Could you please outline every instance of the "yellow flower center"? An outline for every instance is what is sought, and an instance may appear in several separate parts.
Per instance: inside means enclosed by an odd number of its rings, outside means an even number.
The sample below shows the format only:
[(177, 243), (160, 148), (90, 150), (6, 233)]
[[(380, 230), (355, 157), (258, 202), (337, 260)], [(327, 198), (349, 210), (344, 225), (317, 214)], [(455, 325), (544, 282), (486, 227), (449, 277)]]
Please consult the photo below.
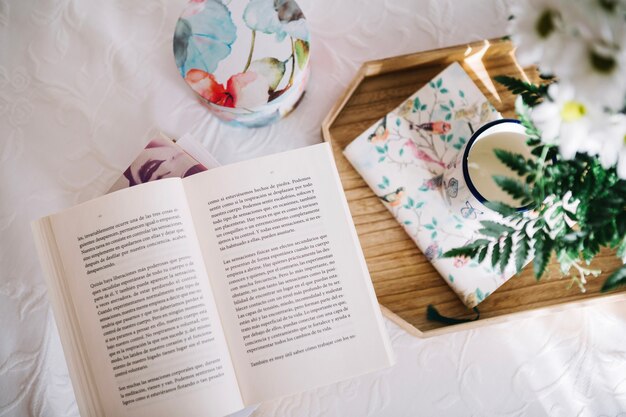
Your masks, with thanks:
[(561, 110), (561, 118), (566, 122), (571, 122), (576, 121), (582, 118), (586, 113), (586, 108), (582, 103), (574, 101), (565, 102)]

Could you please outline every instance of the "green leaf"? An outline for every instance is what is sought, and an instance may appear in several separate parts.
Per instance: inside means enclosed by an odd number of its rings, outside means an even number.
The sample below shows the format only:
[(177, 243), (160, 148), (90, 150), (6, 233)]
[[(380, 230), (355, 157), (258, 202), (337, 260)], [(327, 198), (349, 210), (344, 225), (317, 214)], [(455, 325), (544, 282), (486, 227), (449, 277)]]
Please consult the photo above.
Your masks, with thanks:
[(459, 90), (459, 96), (462, 98), (466, 97), (465, 96), (465, 94), (463, 90)]
[(419, 97), (416, 97), (413, 102), (413, 106), (415, 109), (419, 109), (421, 107), (421, 103)]
[(494, 221), (488, 220), (482, 220), (484, 221), (480, 221), (481, 225), (485, 228), (489, 230), (491, 230), (497, 233), (498, 233), (498, 237), (501, 235), (508, 233), (511, 233), (515, 231), (515, 229), (511, 227)]
[(515, 253), (515, 266), (516, 272), (521, 271), (525, 264), (525, 262), (528, 256), (529, 248), (529, 243), (525, 235), (521, 235)]
[(494, 241), (491, 257), (491, 265), (494, 270), (499, 263), (501, 255), (499, 242), (497, 240), (495, 243)]
[(626, 265), (624, 265), (614, 272), (607, 278), (602, 287), (600, 291), (605, 292), (610, 291), (618, 288), (618, 287), (626, 285)]
[(530, 170), (530, 168), (526, 160), (522, 155), (510, 152), (505, 150), (499, 149), (495, 149), (494, 152), (497, 158), (504, 164), (519, 175), (522, 176), (526, 175)]
[(537, 146), (531, 150), (531, 154), (536, 157), (538, 158), (542, 155), (544, 146)]
[(452, 113), (448, 113), (445, 117), (446, 122), (447, 121), (451, 120), (452, 115), (450, 114)]
[(297, 39), (294, 46), (295, 51), (296, 55), (296, 60), (299, 68), (302, 69), (305, 65), (309, 55), (309, 43), (300, 39)]
[(482, 228), (478, 230), (478, 234), (479, 233), (485, 236), (491, 237), (497, 239), (501, 237), (501, 233), (497, 231), (490, 229), (486, 228)]
[(495, 76), (493, 79), (503, 85), (514, 94), (521, 95), (525, 104), (532, 107), (539, 103), (547, 93), (548, 84), (541, 85), (539, 86), (525, 82), (519, 79), (512, 77), (502, 75), (500, 76)]
[(480, 301), (484, 300), (485, 296), (480, 288), (477, 288), (475, 291), (476, 296), (478, 301), (480, 302)]
[(512, 216), (513, 215), (517, 213), (516, 209), (512, 207), (500, 202), (490, 201), (485, 201), (485, 206), (494, 211), (500, 214), (504, 217)]
[(420, 108), (421, 111), (423, 111), (427, 109), (427, 105), (425, 104), (423, 104)]
[(477, 256), (477, 261), (478, 263), (482, 263), (484, 260), (488, 252), (489, 248), (488, 246), (484, 246), (478, 251)]
[(507, 236), (503, 243), (500, 261), (500, 272), (504, 272), (507, 265), (508, 265), (512, 252), (513, 243), (512, 240), (511, 235)]
[(520, 200), (520, 204), (526, 204), (533, 200), (532, 198), (528, 184), (526, 184), (512, 178), (500, 175), (494, 175), (493, 178), (497, 185), (504, 191), (515, 199)]
[(404, 148), (400, 148), (399, 153), (398, 151), (399, 156), (402, 156), (404, 153)]
[(448, 93), (448, 89), (444, 88), (443, 88), (439, 91), (444, 94)]
[(448, 111), (450, 111), (450, 107), (444, 104), (440, 104), (440, 108), (443, 110)]
[(434, 230), (435, 228), (434, 226), (430, 224), (426, 224), (424, 227), (425, 229), (430, 230)]
[(470, 243), (470, 245), (478, 247), (483, 247), (488, 246), (491, 242), (490, 240), (484, 239), (477, 239)]
[(447, 251), (440, 257), (447, 258), (453, 258), (459, 256), (463, 256), (467, 257), (472, 258), (474, 257), (478, 250), (475, 246), (465, 246), (464, 247), (456, 248)]
[(275, 58), (268, 57), (253, 61), (250, 65), (248, 70), (260, 75), (266, 79), (271, 90), (275, 90), (284, 76), (286, 67), (284, 63)]
[(553, 245), (553, 241), (549, 239), (549, 237), (544, 234), (543, 230), (538, 230), (534, 236), (535, 241), (534, 250), (534, 254), (533, 267), (536, 280), (540, 279), (544, 272), (550, 259), (550, 257)]
[(452, 249), (443, 254), (442, 257), (447, 258), (461, 256), (468, 257), (472, 259), (478, 258), (482, 260), (478, 262), (482, 262), (489, 248), (490, 241), (485, 239), (478, 239), (462, 247), (453, 249)]
[(454, 283), (454, 278), (452, 274), (450, 274), (449, 273), (448, 278), (451, 283)]
[(439, 88), (442, 86), (442, 78), (439, 78), (436, 82), (436, 87)]
[(376, 146), (376, 151), (381, 154), (384, 154), (386, 152), (384, 148), (379, 146)]

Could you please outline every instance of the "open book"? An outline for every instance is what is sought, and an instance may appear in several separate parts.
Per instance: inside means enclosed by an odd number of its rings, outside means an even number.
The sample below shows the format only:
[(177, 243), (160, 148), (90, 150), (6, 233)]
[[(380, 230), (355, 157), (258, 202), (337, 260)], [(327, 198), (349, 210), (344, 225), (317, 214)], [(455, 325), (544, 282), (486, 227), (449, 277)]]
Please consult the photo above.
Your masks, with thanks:
[(35, 237), (49, 289), (49, 293), (82, 416), (221, 416), (259, 402), (391, 366), (392, 351), (328, 144), (322, 144), (213, 169), (182, 179), (165, 179), (118, 191), (32, 223)]

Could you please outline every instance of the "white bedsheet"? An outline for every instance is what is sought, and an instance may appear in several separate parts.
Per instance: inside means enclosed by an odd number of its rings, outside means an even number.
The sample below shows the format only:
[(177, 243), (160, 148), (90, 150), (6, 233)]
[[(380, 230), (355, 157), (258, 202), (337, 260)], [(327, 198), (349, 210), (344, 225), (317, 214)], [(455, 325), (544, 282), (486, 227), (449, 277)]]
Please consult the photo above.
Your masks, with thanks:
[[(179, 78), (170, 49), (174, 23), (185, 0), (40, 0), (0, 0), (0, 416), (78, 416), (77, 409), (29, 228), (29, 221), (104, 193), (147, 140), (148, 131), (157, 126), (173, 137), (192, 131), (223, 164), (314, 143), (320, 141), (320, 123), (353, 76), (362, 61), (503, 35), (507, 16), (503, 0), (300, 0), (312, 31), (312, 76), (306, 97), (294, 114), (272, 127), (255, 130), (231, 128), (210, 117)], [(408, 335), (389, 322), (388, 327), (399, 362), (393, 369), (260, 405), (255, 416), (626, 416), (626, 303), (613, 303), (423, 340)]]

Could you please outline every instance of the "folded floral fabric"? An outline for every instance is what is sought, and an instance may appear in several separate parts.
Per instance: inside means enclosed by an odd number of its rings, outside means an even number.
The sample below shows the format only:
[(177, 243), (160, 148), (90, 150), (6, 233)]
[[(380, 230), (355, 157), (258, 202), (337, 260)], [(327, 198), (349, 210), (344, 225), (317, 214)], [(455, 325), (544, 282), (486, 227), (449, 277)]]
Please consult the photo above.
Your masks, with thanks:
[(510, 277), (508, 272), (503, 274), (464, 257), (442, 258), (444, 252), (455, 247), (462, 246), (473, 240), (480, 225), (477, 216), (486, 208), (473, 206), (468, 201), (458, 213), (453, 213), (446, 201), (446, 193), (454, 193), (454, 187), (442, 188), (442, 174), (474, 132), (484, 123), (501, 117), (494, 109), (458, 63), (454, 63), (396, 108), (374, 124), (346, 147), (344, 154), (382, 202), (389, 210), (467, 307), (475, 307)]

